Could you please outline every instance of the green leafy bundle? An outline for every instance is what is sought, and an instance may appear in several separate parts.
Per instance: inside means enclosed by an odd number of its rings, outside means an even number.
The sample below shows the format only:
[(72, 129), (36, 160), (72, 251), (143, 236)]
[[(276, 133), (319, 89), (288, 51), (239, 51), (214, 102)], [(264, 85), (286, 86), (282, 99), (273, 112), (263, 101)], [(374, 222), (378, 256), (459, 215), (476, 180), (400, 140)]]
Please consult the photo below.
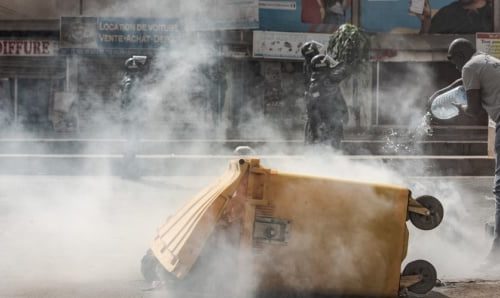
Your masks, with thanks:
[(330, 38), (327, 50), (328, 54), (337, 61), (346, 63), (355, 70), (358, 70), (361, 65), (369, 59), (369, 55), (370, 41), (365, 32), (364, 32), (354, 25), (350, 24), (343, 24), (334, 32)]

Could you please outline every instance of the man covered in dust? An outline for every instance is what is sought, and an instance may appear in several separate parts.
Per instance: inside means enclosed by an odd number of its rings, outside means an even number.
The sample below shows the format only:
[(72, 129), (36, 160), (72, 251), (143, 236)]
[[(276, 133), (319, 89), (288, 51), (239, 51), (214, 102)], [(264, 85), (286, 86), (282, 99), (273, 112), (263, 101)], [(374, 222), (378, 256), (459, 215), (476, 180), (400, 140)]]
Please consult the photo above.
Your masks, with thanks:
[(226, 78), (226, 71), (224, 65), (221, 61), (217, 61), (211, 66), (209, 70), (209, 74), (208, 78), (210, 79), (209, 90), (209, 108), (211, 112), (212, 120), (216, 125), (221, 120), (223, 109), (225, 101), (225, 96), (228, 86)]
[(305, 132), (305, 138), (306, 144), (321, 144), (328, 145), (336, 149), (340, 149), (341, 141), (343, 138), (343, 126), (348, 120), (348, 111), (346, 103), (340, 88), (340, 83), (349, 76), (348, 66), (343, 63), (333, 60), (330, 56), (321, 54), (314, 57), (311, 62), (312, 75), (307, 96), (307, 120)]
[(455, 40), (449, 45), (448, 58), (457, 68), (461, 73), (461, 79), (456, 81), (449, 86), (436, 92), (431, 99), (463, 83), (467, 97), (467, 105), (457, 105), (461, 113), (473, 117), (477, 117), (484, 109), (492, 120), (496, 122), (495, 150), (496, 154), (496, 160), (494, 186), (494, 193), (496, 198), (495, 223), (495, 236), (488, 260), (495, 264), (500, 260), (500, 136), (499, 132), (500, 126), (500, 60), (490, 55), (480, 52), (476, 52), (472, 43), (466, 39), (460, 38)]
[(122, 177), (127, 178), (135, 179), (140, 176), (135, 159), (136, 154), (138, 150), (140, 129), (145, 116), (145, 103), (141, 101), (140, 91), (143, 83), (143, 79), (147, 71), (148, 63), (146, 56), (134, 56), (126, 60), (125, 65), (125, 74), (121, 83), (121, 108), (122, 128), (123, 134), (126, 139), (126, 143), (124, 155), (124, 161), (122, 171)]
[(212, 122), (216, 126), (221, 119), (223, 109), (225, 101), (225, 94), (227, 90), (227, 84), (225, 68), (221, 61), (215, 61), (217, 62), (204, 64), (199, 66), (199, 70), (193, 78), (193, 85), (190, 91), (191, 95), (192, 105), (198, 108), (199, 112), (203, 114), (205, 119)]

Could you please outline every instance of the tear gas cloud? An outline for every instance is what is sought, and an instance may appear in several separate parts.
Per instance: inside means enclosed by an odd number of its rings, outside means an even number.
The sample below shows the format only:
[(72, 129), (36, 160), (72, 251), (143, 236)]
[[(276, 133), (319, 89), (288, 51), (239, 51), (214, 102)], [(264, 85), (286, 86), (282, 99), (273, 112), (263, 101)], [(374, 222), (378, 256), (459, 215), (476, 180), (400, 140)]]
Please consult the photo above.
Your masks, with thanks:
[[(139, 181), (129, 181), (104, 175), (97, 177), (34, 177), (4, 176), (0, 185), (0, 281), (0, 291), (14, 291), (11, 286), (28, 282), (73, 282), (141, 279), (139, 268), (140, 260), (151, 240), (156, 227), (170, 214), (213, 177), (146, 177)], [(378, 162), (353, 161), (330, 149), (312, 148), (301, 159), (262, 160), (263, 165), (285, 171), (409, 186), (415, 194), (430, 194), (441, 200), (445, 209), (445, 219), (438, 229), (425, 233), (411, 229), (408, 261), (419, 257), (435, 263), (440, 276), (461, 277), (474, 276), (477, 259), (484, 255), (487, 239), (481, 239), (477, 223), (463, 224), (471, 220), (465, 207), (466, 199), (459, 185), (443, 183), (418, 183), (406, 176), (415, 169), (388, 169)], [(201, 86), (206, 78), (199, 71), (200, 65), (212, 65), (219, 62), (214, 54), (217, 48), (214, 40), (205, 40), (200, 38), (178, 39), (173, 46), (160, 50), (154, 58), (151, 72), (155, 76), (144, 79), (153, 83), (145, 85), (140, 94), (143, 101), (147, 103), (146, 131), (166, 139), (179, 137), (181, 124), (189, 123), (189, 137), (201, 137), (209, 135), (215, 139), (225, 139), (227, 129), (231, 125), (228, 115), (231, 111), (225, 110), (221, 121), (215, 128), (212, 120), (191, 96)], [(100, 9), (100, 15), (118, 16), (157, 15), (163, 17), (193, 15), (208, 8), (197, 1), (153, 1), (123, 2)], [(413, 80), (399, 83), (395, 89), (384, 91), (395, 99), (387, 113), (413, 122), (421, 118), (418, 107), (405, 106), (408, 97), (420, 98), (422, 90), (430, 88), (432, 78), (424, 67), (416, 66), (420, 78), (428, 78), (421, 84), (414, 84)], [(86, 100), (98, 104), (92, 119), (98, 128), (93, 133), (97, 135), (120, 131), (119, 118), (119, 104), (101, 97), (99, 92), (88, 90)], [(244, 137), (282, 140), (288, 132), (280, 130), (274, 122), (246, 104), (244, 108), (248, 119), (238, 125)], [(200, 152), (229, 154), (230, 150), (222, 148), (214, 151), (201, 143), (197, 148), (185, 148), (185, 152)], [(341, 268), (349, 269), (349, 254), (355, 248), (347, 247), (331, 254), (341, 254), (346, 262)], [(214, 275), (231, 266), (226, 259), (215, 268)], [(359, 233), (360, 246), (367, 240)], [(271, 148), (276, 153), (288, 148)], [(118, 96), (117, 84), (111, 94)], [(223, 168), (227, 162), (222, 160), (219, 165)], [(250, 285), (256, 281), (248, 276)], [(23, 136), (35, 136), (26, 131)], [(363, 210), (362, 214), (369, 216), (368, 210)], [(169, 172), (174, 173), (179, 169), (171, 168)], [(234, 87), (229, 80), (229, 90)], [(45, 153), (51, 153), (48, 147)]]
[(379, 113), (384, 117), (391, 120), (400, 125), (407, 125), (410, 127), (415, 127), (419, 125), (425, 112), (428, 97), (432, 94), (433, 91), (437, 90), (435, 74), (430, 67), (422, 63), (407, 63), (406, 67), (402, 69), (398, 68), (391, 68), (381, 73), (381, 80), (388, 82), (381, 86), (379, 96), (381, 100)]
[(464, 186), (463, 179), (471, 179), (477, 183), (482, 181), (481, 185), (492, 183), (491, 179), (484, 177), (470, 178), (455, 178), (452, 182), (437, 182), (427, 178), (414, 179), (411, 184), (414, 195), (418, 196), (430, 193), (440, 199), (443, 205), (445, 212), (443, 223), (432, 232), (420, 231), (409, 224), (410, 234), (409, 259), (426, 259), (436, 267), (440, 279), (448, 280), (465, 279), (497, 279), (499, 273), (484, 266), (486, 262), (486, 257), (491, 247), (492, 240), (486, 233), (484, 227), (484, 218), (490, 218), (494, 213), (494, 197), (489, 188), (478, 192)]
[[(417, 229), (410, 221), (406, 222), (410, 232), (409, 239), (408, 254), (402, 266), (414, 260), (423, 259), (432, 263), (436, 268), (440, 279), (454, 279), (475, 278), (494, 279), (499, 273), (486, 270), (482, 267), (491, 245), (491, 240), (484, 231), (484, 222), (479, 219), (478, 215), (484, 219), (486, 215), (494, 215), (494, 199), (489, 187), (481, 190), (471, 189), (464, 181), (472, 179), (481, 185), (489, 185), (492, 179), (485, 177), (471, 178), (473, 177), (436, 179), (427, 177), (416, 177), (411, 175), (413, 168), (400, 168), (396, 170), (387, 168), (383, 163), (376, 161), (353, 161), (344, 156), (336, 156), (323, 152), (319, 154), (316, 150), (313, 156), (307, 156), (303, 159), (263, 161), (272, 167), (283, 171), (323, 176), (332, 176), (344, 179), (349, 179), (371, 183), (383, 183), (399, 185), (410, 189), (413, 198), (425, 195), (431, 195), (439, 199), (444, 208), (444, 219), (440, 226), (430, 231), (424, 231)], [(364, 208), (360, 208), (359, 218), (363, 212)], [(365, 206), (369, 210), (374, 206)]]

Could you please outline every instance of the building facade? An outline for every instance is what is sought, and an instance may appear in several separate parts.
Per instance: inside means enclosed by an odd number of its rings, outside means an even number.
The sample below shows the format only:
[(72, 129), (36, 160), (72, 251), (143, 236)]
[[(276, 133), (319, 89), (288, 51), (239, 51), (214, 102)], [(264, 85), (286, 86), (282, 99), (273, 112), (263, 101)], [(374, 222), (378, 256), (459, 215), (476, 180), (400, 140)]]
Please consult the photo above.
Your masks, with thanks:
[[(370, 34), (372, 43), (371, 62), (363, 71), (341, 86), (349, 107), (349, 128), (356, 130), (379, 126), (407, 126), (413, 124), (424, 113), (429, 95), (460, 75), (446, 60), (446, 49), (450, 41), (460, 36), (476, 41), (476, 36), (468, 29), (454, 29), (449, 32), (434, 32), (440, 28), (426, 26), (425, 19), (407, 13), (410, 8), (418, 15), (418, 6), (409, 6), (407, 1), (380, 1), (358, 0), (330, 1), (303, 0), (289, 1), (168, 1), (145, 0), (141, 1), (53, 0), (48, 1), (16, 0), (0, 6), (0, 121), (39, 130), (72, 131), (100, 131), (120, 118), (119, 99), (124, 60), (132, 55), (147, 55), (157, 67), (156, 83), (151, 101), (156, 104), (146, 117), (156, 126), (176, 127), (181, 131), (203, 118), (207, 126), (223, 123), (230, 137), (245, 135), (260, 137), (252, 123), (261, 118), (291, 138), (300, 137), (305, 118), (304, 88), (302, 83), (302, 61), (298, 50), (305, 41), (314, 40), (327, 44), (332, 32), (345, 23), (354, 23)], [(492, 8), (496, 3), (486, 2), (491, 6), (482, 19), (486, 24), (483, 31), (494, 31), (496, 13)], [(432, 3), (430, 20), (441, 15), (453, 1), (441, 0)]]

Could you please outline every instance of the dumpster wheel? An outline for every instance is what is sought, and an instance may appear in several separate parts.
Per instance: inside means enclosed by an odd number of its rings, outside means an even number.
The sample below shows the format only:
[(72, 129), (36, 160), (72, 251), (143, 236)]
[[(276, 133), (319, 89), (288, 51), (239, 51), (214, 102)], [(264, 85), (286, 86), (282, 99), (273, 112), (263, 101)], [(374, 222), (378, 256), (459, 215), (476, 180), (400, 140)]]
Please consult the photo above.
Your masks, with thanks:
[(141, 272), (143, 276), (146, 281), (151, 283), (159, 280), (158, 276), (157, 275), (156, 269), (158, 265), (158, 261), (151, 250), (149, 249), (143, 257), (141, 261)]
[(403, 285), (410, 291), (416, 294), (425, 294), (432, 290), (436, 283), (437, 278), (437, 274), (434, 266), (430, 263), (424, 260), (417, 260), (407, 264), (403, 271), (402, 278), (407, 280), (414, 280), (408, 285)]
[[(422, 230), (431, 230), (437, 227), (441, 222), (443, 218), (444, 212), (442, 204), (436, 198), (432, 196), (425, 195), (417, 198), (416, 200), (410, 199), (409, 213), (409, 217), (412, 223), (418, 228)], [(423, 208), (424, 212), (421, 212)]]

